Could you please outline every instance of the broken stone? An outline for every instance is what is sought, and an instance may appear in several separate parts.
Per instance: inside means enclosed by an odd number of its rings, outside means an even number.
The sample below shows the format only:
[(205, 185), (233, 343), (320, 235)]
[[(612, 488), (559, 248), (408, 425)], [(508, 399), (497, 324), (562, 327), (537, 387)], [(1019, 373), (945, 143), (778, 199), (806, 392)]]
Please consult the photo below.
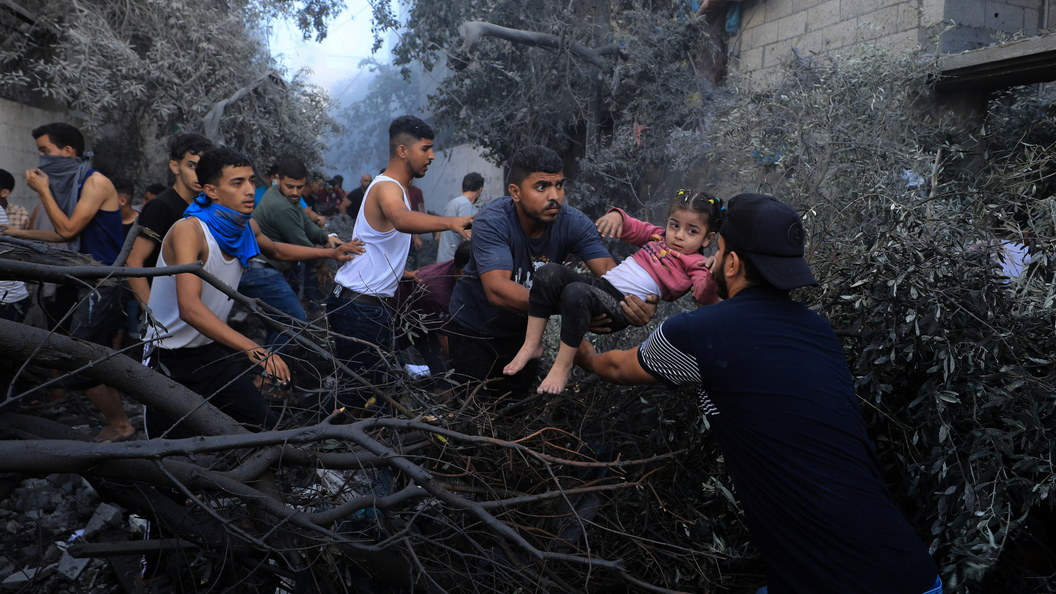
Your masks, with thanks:
[(18, 590), (29, 584), (39, 571), (37, 568), (18, 570), (10, 575), (2, 582), (2, 586), (6, 589), (11, 590)]
[(115, 526), (121, 522), (123, 515), (120, 509), (112, 505), (106, 503), (102, 503), (97, 507), (95, 512), (85, 528), (85, 535), (90, 538), (106, 528)]
[(80, 559), (72, 557), (68, 552), (64, 552), (58, 564), (57, 572), (67, 579), (74, 582), (80, 575), (91, 561), (90, 557)]
[(27, 568), (15, 572), (6, 578), (2, 583), (3, 588), (9, 590), (20, 590), (25, 587), (35, 579), (45, 578), (54, 571), (57, 566), (56, 564), (52, 564), (42, 568)]

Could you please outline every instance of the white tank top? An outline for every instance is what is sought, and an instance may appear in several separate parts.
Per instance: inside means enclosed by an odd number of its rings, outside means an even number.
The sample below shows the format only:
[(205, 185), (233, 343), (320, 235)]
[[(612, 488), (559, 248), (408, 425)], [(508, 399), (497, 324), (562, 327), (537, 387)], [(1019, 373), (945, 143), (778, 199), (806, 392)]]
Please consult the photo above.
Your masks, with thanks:
[(339, 285), (357, 292), (382, 297), (392, 297), (402, 276), (411, 245), (411, 235), (394, 229), (384, 232), (378, 232), (365, 220), (364, 211), (370, 193), (379, 182), (388, 182), (400, 185), (405, 205), (410, 209), (407, 193), (400, 183), (388, 176), (378, 175), (368, 187), (356, 218), (355, 229), (355, 237), (365, 242), (365, 253), (357, 256), (343, 265), (335, 275), (335, 280)]
[[(199, 347), (214, 342), (182, 320), (179, 314), (175, 275), (155, 277), (148, 304), (157, 320), (167, 331), (152, 326), (148, 328), (146, 335), (148, 340), (161, 336), (167, 336), (153, 343), (159, 348), (170, 349)], [(227, 261), (207, 225), (200, 219), (194, 218), (201, 226), (204, 232), (208, 248), (208, 254), (204, 269), (214, 275), (230, 287), (237, 288), (244, 267), (237, 257)], [(213, 286), (203, 281), (201, 299), (204, 305), (225, 322), (234, 302)], [(158, 256), (157, 267), (166, 266), (162, 249)]]

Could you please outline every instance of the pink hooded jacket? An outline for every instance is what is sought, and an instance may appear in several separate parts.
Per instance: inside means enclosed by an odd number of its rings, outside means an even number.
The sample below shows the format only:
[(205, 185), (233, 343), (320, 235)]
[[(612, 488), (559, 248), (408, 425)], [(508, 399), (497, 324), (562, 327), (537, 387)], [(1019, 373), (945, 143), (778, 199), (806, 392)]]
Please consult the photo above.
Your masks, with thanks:
[[(613, 208), (608, 212), (619, 212), (623, 218), (623, 229), (620, 239), (643, 248), (631, 256), (657, 283), (661, 288), (663, 300), (673, 301), (681, 297), (692, 289), (694, 298), (699, 303), (709, 305), (718, 302), (717, 290), (709, 269), (698, 264), (706, 259), (702, 254), (684, 254), (668, 249), (665, 238), (666, 228), (633, 218), (620, 208)], [(611, 274), (617, 270), (613, 269), (607, 274)]]

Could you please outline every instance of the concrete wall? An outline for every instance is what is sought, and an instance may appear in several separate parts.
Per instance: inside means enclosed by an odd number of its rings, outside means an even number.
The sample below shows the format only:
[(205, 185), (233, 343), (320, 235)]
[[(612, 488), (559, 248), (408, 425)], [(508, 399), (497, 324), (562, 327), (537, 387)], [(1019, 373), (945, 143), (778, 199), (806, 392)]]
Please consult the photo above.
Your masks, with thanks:
[(742, 5), (742, 23), (739, 32), (730, 36), (730, 68), (761, 82), (777, 73), (781, 64), (791, 56), (793, 49), (802, 57), (835, 53), (861, 43), (873, 43), (896, 49), (910, 49), (917, 46), (927, 46), (943, 22), (954, 22), (956, 27), (942, 35), (941, 52), (954, 53), (991, 44), (998, 33), (1034, 35), (1039, 31), (1046, 14), (1046, 4), (1056, 4), (1053, 0), (743, 0)]
[(36, 194), (28, 189), (24, 182), (24, 171), (38, 166), (38, 155), (31, 131), (38, 126), (57, 121), (68, 121), (75, 125), (80, 125), (79, 121), (63, 112), (41, 109), (10, 101), (0, 99), (0, 168), (7, 170), (15, 177), (15, 188), (9, 200), (25, 207), (31, 212), (39, 202)]
[(468, 145), (460, 145), (439, 152), (425, 176), (415, 181), (416, 185), (422, 189), (427, 210), (441, 214), (449, 201), (461, 193), (462, 178), (468, 173), (477, 172), (483, 175), (485, 183), (482, 195), (478, 204), (484, 204), (490, 200), (507, 194), (504, 183), (503, 170), (481, 157), (478, 150)]

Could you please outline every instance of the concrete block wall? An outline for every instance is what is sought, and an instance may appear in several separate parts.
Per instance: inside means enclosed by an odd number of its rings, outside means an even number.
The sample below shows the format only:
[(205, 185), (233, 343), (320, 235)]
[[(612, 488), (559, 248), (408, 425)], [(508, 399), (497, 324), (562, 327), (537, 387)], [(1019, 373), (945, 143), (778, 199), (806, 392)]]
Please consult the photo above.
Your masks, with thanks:
[(907, 50), (929, 43), (931, 32), (944, 21), (955, 22), (957, 27), (943, 35), (941, 51), (957, 52), (993, 44), (995, 32), (1033, 34), (1044, 28), (1045, 4), (1050, 2), (1056, 10), (1055, 0), (743, 0), (741, 30), (730, 38), (730, 69), (751, 76), (754, 81), (761, 82), (778, 73), (781, 65), (791, 57), (793, 49), (801, 56), (832, 54), (861, 43), (873, 43), (888, 47)]
[(15, 188), (9, 200), (14, 203), (25, 207), (31, 212), (39, 202), (36, 194), (28, 189), (24, 182), (24, 171), (38, 166), (38, 154), (30, 131), (38, 126), (57, 121), (68, 121), (74, 125), (80, 125), (79, 121), (70, 117), (64, 112), (41, 109), (10, 101), (0, 99), (0, 168), (7, 170), (15, 177)]

